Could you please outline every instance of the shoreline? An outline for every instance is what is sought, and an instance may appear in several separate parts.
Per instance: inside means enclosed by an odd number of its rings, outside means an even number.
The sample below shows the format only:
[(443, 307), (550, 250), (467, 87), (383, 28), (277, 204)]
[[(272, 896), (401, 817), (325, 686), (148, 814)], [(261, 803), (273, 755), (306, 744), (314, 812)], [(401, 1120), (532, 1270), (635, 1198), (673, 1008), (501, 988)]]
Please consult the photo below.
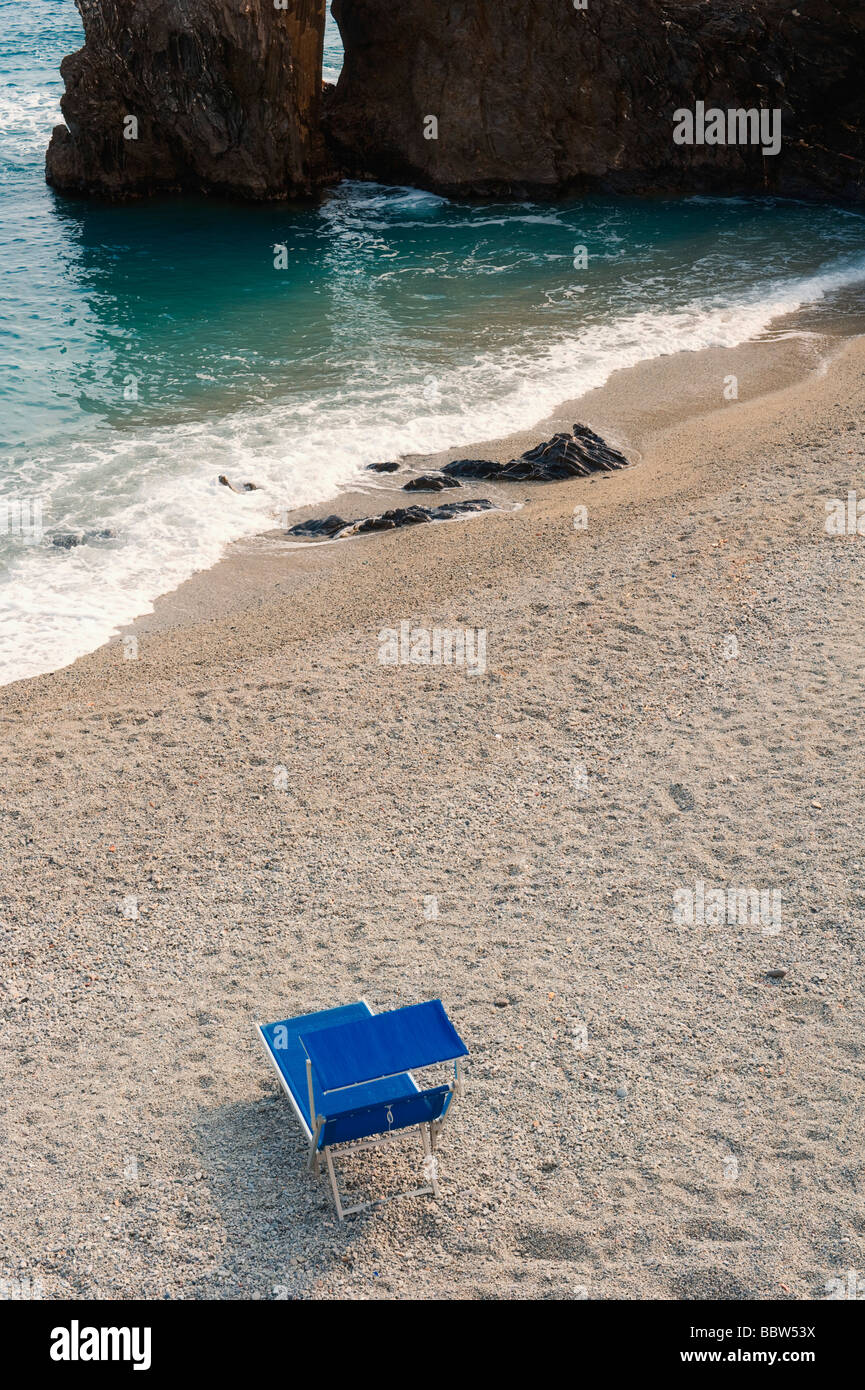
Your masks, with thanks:
[[(476, 526), (496, 528), (550, 519), (588, 502), (602, 518), (621, 497), (644, 504), (686, 483), (664, 477), (657, 467), (641, 472), (647, 456), (669, 430), (723, 417), (737, 410), (759, 410), (761, 400), (796, 390), (825, 372), (850, 341), (865, 342), (865, 334), (854, 339), (808, 334), (780, 341), (751, 340), (735, 347), (676, 353), (615, 371), (604, 385), (562, 405), (529, 429), (432, 453), (404, 456), (397, 475), (372, 475), (369, 489), (343, 492), (318, 508), (302, 507), (286, 514), (284, 526), (231, 544), (221, 560), (155, 601), (152, 612), (141, 616), (100, 649), (107, 653), (127, 636), (215, 623), (241, 613), (248, 603), (278, 602), (285, 591), (303, 590), (313, 577), (334, 579), (348, 547), (352, 546), (351, 570), (379, 563), (379, 552), (368, 556), (362, 548), (384, 540), (398, 548), (412, 537), (425, 536), (424, 552), (452, 548), (447, 538), (456, 524), (470, 529), (452, 547), (474, 543)], [(537, 484), (468, 481), (444, 494), (409, 494), (387, 482), (437, 470), (455, 458), (476, 456), (504, 462), (560, 430), (569, 430), (575, 419), (590, 425), (610, 443), (636, 458), (626, 471), (557, 483)], [(284, 532), (299, 520), (336, 511), (349, 517), (371, 515), (393, 507), (487, 496), (495, 510), (444, 523), (338, 541), (315, 542), (288, 538)], [(717, 398), (731, 371), (740, 378), (740, 399), (719, 407)], [(508, 544), (505, 535), (496, 538), (495, 547)], [(696, 482), (696, 469), (686, 481)]]
[[(299, 578), (319, 568), (311, 552), (331, 551), (325, 567), (329, 572), (347, 546), (368, 545), (373, 536), (326, 542), (299, 541), (284, 535), (288, 528), (304, 518), (337, 512), (351, 519), (401, 506), (488, 497), (496, 510), (463, 518), (459, 523), (471, 527), (482, 521), (503, 525), (514, 519), (508, 514), (528, 507), (557, 510), (565, 489), (571, 506), (615, 477), (632, 477), (640, 467), (647, 449), (667, 428), (714, 413), (724, 380), (733, 372), (740, 378), (740, 399), (720, 408), (724, 413), (802, 383), (822, 370), (848, 339), (808, 334), (774, 343), (759, 338), (733, 347), (676, 353), (615, 371), (604, 385), (561, 405), (528, 429), (431, 453), (403, 456), (398, 474), (371, 475), (368, 489), (343, 491), (319, 507), (301, 507), (285, 514), (285, 526), (232, 543), (217, 564), (188, 578), (180, 587), (156, 598), (152, 611), (125, 627), (103, 647), (109, 649), (130, 635), (214, 620), (242, 610), (245, 603), (279, 596), (285, 567)], [(570, 482), (541, 484), (468, 482), (444, 494), (408, 494), (388, 481), (436, 471), (456, 457), (485, 457), (504, 462), (561, 430), (570, 430), (575, 420), (587, 423), (613, 445), (636, 457), (631, 466), (619, 475), (602, 474)], [(436, 539), (455, 522), (417, 529), (435, 532)], [(407, 540), (408, 531), (401, 530), (393, 543)]]
[[(293, 545), (274, 525), (277, 516), (288, 526), (301, 519), (338, 509), (354, 520), (391, 507), (459, 500), (489, 495), (497, 511), (518, 507), (519, 484), (495, 486), (467, 482), (447, 495), (403, 493), (401, 483), (413, 474), (440, 467), (446, 461), (471, 454), (506, 460), (571, 425), (578, 416), (633, 457), (639, 458), (643, 441), (680, 419), (709, 410), (719, 402), (721, 382), (731, 371), (739, 380), (739, 404), (807, 375), (820, 355), (834, 350), (833, 344), (854, 335), (864, 321), (861, 295), (847, 289), (828, 310), (818, 298), (769, 320), (758, 334), (732, 347), (684, 349), (613, 369), (604, 383), (557, 407), (516, 432), (432, 452), (400, 455), (401, 472), (392, 476), (369, 473), (337, 488), (326, 502), (277, 511), (280, 488), (255, 477), (255, 468), (229, 473), (231, 484), (264, 481), (250, 513), (233, 509), (230, 494), (216, 502), (217, 530), (224, 538), (213, 545), (213, 514), (198, 536), (190, 514), (192, 551), (203, 568), (189, 572), (190, 565), (168, 555), (168, 575), (147, 554), (143, 571), (135, 571), (142, 538), (126, 544), (121, 527), (116, 556), (105, 556), (103, 570), (96, 570), (97, 592), (104, 577), (102, 617), (84, 622), (83, 638), (100, 644), (80, 653), (79, 641), (63, 631), (57, 615), (65, 610), (61, 592), (34, 633), (35, 650), (18, 662), (12, 649), (8, 671), (38, 668), (44, 652), (54, 674), (104, 646), (167, 621), (173, 601), (179, 615), (191, 607), (204, 618), (224, 610), (224, 595), (233, 582), (247, 588), (246, 569), (261, 567), (262, 553), (275, 544)], [(74, 552), (70, 582), (79, 588), (90, 557)], [(204, 499), (212, 513), (214, 493), (222, 493), (215, 474), (204, 482)], [(51, 593), (63, 580), (63, 567), (57, 564), (46, 577)], [(223, 580), (222, 569), (236, 561), (233, 578)], [(111, 585), (117, 567), (129, 582)], [(212, 576), (213, 603), (207, 599), (207, 575)], [(0, 687), (33, 677), (22, 674)]]
[[(613, 371), (605, 384), (562, 404), (530, 427), (501, 437), (462, 444), (437, 452), (403, 455), (398, 474), (370, 474), (367, 487), (342, 490), (322, 505), (300, 507), (283, 514), (284, 524), (230, 542), (220, 560), (154, 599), (150, 610), (122, 627), (104, 643), (67, 665), (23, 680), (53, 678), (102, 652), (110, 652), (130, 636), (222, 617), (281, 589), (278, 571), (287, 567), (302, 576), (309, 568), (308, 550), (337, 547), (342, 551), (349, 542), (308, 542), (289, 539), (284, 532), (299, 520), (333, 512), (353, 518), (412, 504), (433, 506), (443, 501), (488, 497), (496, 508), (488, 518), (552, 500), (557, 491), (574, 485), (579, 489), (606, 482), (609, 474), (565, 483), (536, 484), (469, 482), (444, 494), (404, 492), (401, 483), (419, 473), (430, 472), (459, 457), (485, 457), (504, 462), (580, 419), (634, 459), (626, 474), (638, 471), (645, 450), (664, 430), (717, 409), (726, 377), (736, 375), (740, 397), (720, 408), (729, 411), (808, 379), (855, 335), (795, 329), (798, 311), (774, 321), (772, 330), (732, 347), (676, 352)], [(352, 540), (369, 545), (370, 535)], [(478, 516), (461, 519), (473, 526)], [(23, 683), (13, 680), (0, 691)]]
[[(519, 492), (520, 511), (289, 552), (265, 537), (242, 585), (237, 557), (202, 587), (203, 619), (191, 588), (166, 603), (129, 661), (114, 642), (60, 672), (0, 690), (4, 749), (2, 986), (8, 1181), (0, 1190), (0, 1239), (9, 1276), (41, 1280), (47, 1298), (269, 1298), (277, 1285), (294, 1298), (568, 1298), (792, 1300), (818, 1299), (837, 1272), (865, 1265), (865, 1203), (850, 1174), (865, 1094), (862, 859), (865, 781), (849, 740), (865, 717), (861, 675), (862, 538), (826, 534), (824, 501), (861, 485), (865, 455), (865, 340), (847, 340), (823, 369), (793, 385), (659, 429), (632, 470)], [(379, 1010), (440, 996), (469, 1048), (468, 1085), (441, 1152), (442, 1199), (395, 1203), (338, 1227), (322, 1186), (304, 1171), (305, 1142), (254, 1038), (253, 1024), (362, 998)], [(486, 631), (486, 671), (381, 664), (378, 632), (402, 622)], [(780, 932), (746, 920), (684, 925), (672, 916), (677, 894), (701, 884), (780, 895)], [(360, 1200), (410, 1186), (420, 1160), (409, 1143), (343, 1164), (343, 1188)], [(675, 409), (661, 368), (645, 385), (657, 413)], [(588, 505), (588, 528), (574, 530), (573, 506)]]
[[(440, 471), (444, 464), (462, 457), (482, 457), (504, 462), (560, 431), (570, 431), (575, 420), (590, 426), (634, 460), (621, 477), (638, 470), (648, 447), (664, 430), (717, 410), (724, 380), (733, 372), (739, 379), (740, 398), (721, 409), (732, 409), (806, 381), (813, 372), (820, 372), (851, 337), (805, 331), (776, 341), (768, 332), (731, 348), (708, 348), (646, 359), (638, 364), (614, 370), (603, 385), (562, 403), (530, 427), (494, 438), (459, 444), (434, 452), (402, 455), (396, 474), (369, 473), (369, 486), (341, 491), (320, 506), (302, 506), (284, 513), (284, 525), (231, 543), (220, 561), (155, 600), (152, 612), (123, 627), (107, 646), (137, 632), (184, 625), (191, 613), (202, 622), (236, 610), (248, 597), (255, 601), (258, 584), (264, 593), (279, 592), (277, 569), (285, 565), (305, 573), (310, 563), (306, 552), (324, 548), (340, 552), (345, 546), (369, 543), (370, 535), (339, 541), (305, 541), (287, 537), (286, 530), (303, 519), (336, 513), (352, 519), (414, 504), (434, 506), (442, 502), (486, 497), (493, 502), (494, 512), (461, 518), (459, 523), (471, 526), (483, 516), (504, 523), (503, 516), (531, 505), (555, 503), (555, 493), (564, 488), (584, 490), (618, 475), (599, 474), (591, 478), (545, 484), (463, 481), (461, 488), (439, 493), (405, 493), (401, 484), (417, 474)], [(783, 332), (782, 324), (795, 321), (798, 312), (774, 321), (774, 332)], [(454, 522), (435, 525), (436, 535)], [(396, 540), (407, 538), (401, 530)]]

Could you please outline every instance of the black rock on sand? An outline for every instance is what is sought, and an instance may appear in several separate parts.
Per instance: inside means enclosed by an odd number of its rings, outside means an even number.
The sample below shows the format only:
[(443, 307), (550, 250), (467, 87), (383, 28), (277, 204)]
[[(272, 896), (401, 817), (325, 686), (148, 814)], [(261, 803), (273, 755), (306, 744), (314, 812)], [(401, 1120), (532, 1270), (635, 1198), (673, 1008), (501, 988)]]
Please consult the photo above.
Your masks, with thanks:
[(505, 464), (485, 460), (461, 459), (445, 465), (442, 471), (449, 476), (502, 481), (557, 481), (576, 476), (586, 476), (598, 472), (609, 472), (628, 466), (628, 459), (586, 426), (574, 424), (573, 434), (561, 433)]
[(461, 486), (460, 482), (455, 478), (439, 473), (435, 474), (423, 474), (411, 479), (403, 485), (403, 490), (414, 491), (435, 492), (450, 488), (457, 488)]
[(470, 501), (449, 503), (432, 508), (417, 505), (389, 510), (380, 515), (349, 522), (335, 515), (322, 519), (313, 519), (299, 523), (288, 531), (289, 535), (307, 539), (342, 538), (353, 535), (385, 530), (437, 521), (448, 521), (462, 515), (492, 509), (493, 505), (488, 499), (475, 499)]

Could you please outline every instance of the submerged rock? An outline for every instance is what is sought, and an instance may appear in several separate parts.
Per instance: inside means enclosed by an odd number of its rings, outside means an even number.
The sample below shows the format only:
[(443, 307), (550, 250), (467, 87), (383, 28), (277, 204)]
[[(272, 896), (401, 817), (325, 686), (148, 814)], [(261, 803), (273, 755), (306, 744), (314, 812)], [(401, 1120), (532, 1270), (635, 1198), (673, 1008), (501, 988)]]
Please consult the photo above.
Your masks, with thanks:
[(390, 461), (372, 463), (366, 466), (368, 471), (385, 472), (394, 472), (398, 470), (400, 466), (398, 462)]
[(116, 532), (108, 528), (99, 530), (91, 530), (86, 532), (66, 533), (59, 532), (52, 535), (51, 540), (54, 546), (67, 550), (82, 545), (116, 538)]
[(76, 0), (84, 24), (85, 46), (60, 64), (67, 89), (60, 105), (67, 125), (55, 127), (46, 158), (46, 180), (60, 191), (118, 197), (168, 190), (216, 192), (258, 200), (309, 194), (328, 176), (321, 125), (321, 58), (325, 18), (325, 0), (294, 0), (286, 7), (263, 0)]
[(403, 490), (412, 491), (435, 492), (450, 488), (461, 487), (459, 481), (455, 478), (439, 473), (437, 474), (424, 474), (411, 479), (403, 485)]
[(218, 482), (236, 493), (251, 492), (251, 491), (260, 490), (259, 485), (251, 482), (247, 482), (238, 487), (231, 483), (226, 475), (219, 475)]
[(353, 535), (393, 529), (420, 524), (451, 520), (463, 515), (492, 509), (493, 505), (488, 499), (473, 499), (468, 501), (454, 502), (430, 508), (417, 505), (405, 508), (391, 509), (379, 515), (350, 522), (334, 515), (321, 520), (313, 519), (299, 523), (289, 530), (288, 534), (306, 539), (343, 538)]
[(613, 471), (628, 466), (628, 459), (586, 426), (575, 424), (572, 434), (561, 433), (505, 464), (487, 460), (463, 459), (445, 465), (443, 472), (449, 476), (502, 481), (557, 481), (576, 476), (587, 476), (593, 473)]

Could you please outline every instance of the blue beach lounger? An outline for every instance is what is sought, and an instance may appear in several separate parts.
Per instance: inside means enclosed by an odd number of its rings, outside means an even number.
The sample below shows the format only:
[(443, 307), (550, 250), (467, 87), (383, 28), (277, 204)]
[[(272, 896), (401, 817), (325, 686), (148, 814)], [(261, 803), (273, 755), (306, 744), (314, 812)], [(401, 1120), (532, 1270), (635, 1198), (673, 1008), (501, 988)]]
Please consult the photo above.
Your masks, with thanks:
[[(417, 1126), (424, 1149), (423, 1173), (429, 1184), (394, 1196), (439, 1195), (437, 1176), (437, 1142), (454, 1099), (461, 1094), (460, 1060), (469, 1053), (449, 1019), (438, 999), (375, 1015), (364, 1001), (256, 1027), (265, 1049), (309, 1141), (309, 1167), (320, 1172), (320, 1155), (324, 1156), (340, 1222), (345, 1216), (380, 1204), (371, 1202), (342, 1206), (333, 1158), (388, 1143), (396, 1131)], [(421, 1090), (413, 1076), (413, 1070), (453, 1060), (454, 1076), (448, 1083)]]

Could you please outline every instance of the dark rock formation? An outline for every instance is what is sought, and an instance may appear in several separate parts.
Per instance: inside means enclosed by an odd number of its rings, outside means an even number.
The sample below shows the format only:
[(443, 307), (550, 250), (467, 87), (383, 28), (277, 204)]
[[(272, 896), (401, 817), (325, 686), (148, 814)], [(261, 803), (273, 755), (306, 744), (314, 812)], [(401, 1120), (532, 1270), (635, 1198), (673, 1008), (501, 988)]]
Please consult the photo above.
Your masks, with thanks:
[(598, 472), (609, 472), (628, 466), (625, 456), (605, 443), (602, 438), (585, 426), (575, 424), (572, 434), (561, 433), (505, 464), (486, 460), (464, 459), (445, 465), (443, 472), (451, 477), (504, 481), (559, 481), (570, 477), (585, 476)]
[[(48, 181), (63, 190), (116, 196), (168, 189), (206, 190), (262, 199), (310, 193), (327, 177), (321, 113), (334, 164), (346, 175), (415, 183), (452, 195), (534, 195), (600, 189), (616, 192), (772, 192), (793, 196), (865, 200), (865, 0), (677, 0), (591, 0), (580, 10), (569, 0), (474, 0), (332, 0), (347, 52), (338, 85), (323, 92), (321, 73), (325, 0), (227, 0), (76, 0), (85, 24), (86, 46), (61, 64), (68, 89), (62, 104), (67, 125), (54, 132), (47, 160)], [(701, 104), (722, 111), (781, 110), (783, 139), (778, 154), (764, 155), (761, 143), (674, 143), (674, 113)], [(138, 120), (138, 139), (125, 138), (128, 117)]]
[(367, 465), (367, 471), (386, 472), (394, 472), (398, 470), (400, 466), (398, 462), (387, 461), (385, 462), (378, 462)]
[[(347, 60), (335, 92), (327, 95), (326, 122), (335, 157), (347, 174), (418, 184), (448, 194), (555, 194), (566, 190), (764, 192), (861, 200), (865, 197), (865, 0), (667, 0), (591, 0), (579, 10), (568, 0), (498, 0), (494, 5), (451, 0), (389, 0), (335, 0), (332, 7), (344, 39)], [(759, 145), (674, 144), (674, 111), (693, 108), (699, 100), (709, 108), (781, 108), (783, 141), (778, 155), (763, 156)]]
[(507, 465), (490, 460), (472, 459), (458, 459), (444, 466), (450, 476), (464, 478), (490, 480), (499, 478)]
[(444, 473), (419, 475), (411, 479), (403, 485), (403, 490), (409, 491), (436, 492), (449, 488), (462, 486), (457, 479), (443, 474)]
[(67, 124), (55, 129), (46, 158), (47, 181), (62, 191), (113, 196), (141, 194), (162, 190), (195, 190), (266, 199), (311, 193), (324, 178), (325, 159), (320, 121), (321, 75), (326, 0), (287, 0), (287, 8), (276, 8), (273, 0), (76, 0), (85, 28), (85, 47), (60, 65), (67, 90), (60, 104)]
[(335, 515), (321, 520), (314, 519), (300, 523), (290, 529), (287, 534), (307, 539), (340, 538), (353, 535), (439, 521), (448, 521), (465, 514), (492, 509), (493, 504), (488, 499), (476, 499), (469, 501), (449, 503), (433, 508), (417, 506), (389, 510), (380, 515), (349, 522)]

